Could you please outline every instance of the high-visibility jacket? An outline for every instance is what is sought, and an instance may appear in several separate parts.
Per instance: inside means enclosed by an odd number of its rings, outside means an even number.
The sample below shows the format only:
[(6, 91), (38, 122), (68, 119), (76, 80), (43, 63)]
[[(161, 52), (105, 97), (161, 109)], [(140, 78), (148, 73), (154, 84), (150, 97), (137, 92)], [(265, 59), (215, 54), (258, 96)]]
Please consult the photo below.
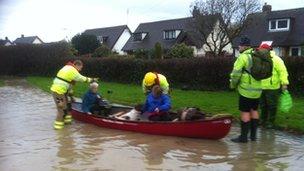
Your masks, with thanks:
[(280, 88), (282, 84), (283, 85), (287, 85), (289, 84), (288, 77), (288, 73), (285, 65), (283, 60), (278, 56), (276, 55), (274, 51), (271, 51), (270, 53), (273, 63), (273, 68), (272, 77), (262, 80), (262, 89), (265, 90), (275, 90)]
[(55, 92), (59, 94), (66, 94), (72, 81), (86, 82), (90, 82), (92, 80), (89, 78), (81, 75), (75, 67), (71, 65), (67, 65), (58, 71), (56, 78), (53, 81), (53, 83), (51, 87), (51, 91)]
[(251, 48), (250, 48), (241, 53), (237, 59), (234, 64), (233, 70), (230, 76), (230, 87), (233, 88), (237, 88), (239, 94), (247, 98), (255, 99), (260, 98), (262, 91), (262, 86), (261, 81), (258, 81), (253, 78), (250, 74), (244, 71), (245, 69), (249, 70), (252, 65), (252, 53), (253, 49)]
[[(161, 74), (157, 74), (159, 81), (159, 85), (161, 88), (164, 94), (168, 94), (169, 90), (169, 84), (165, 76)], [(150, 91), (151, 91), (151, 87), (145, 85), (144, 81), (143, 79), (142, 84), (143, 92), (146, 93)]]

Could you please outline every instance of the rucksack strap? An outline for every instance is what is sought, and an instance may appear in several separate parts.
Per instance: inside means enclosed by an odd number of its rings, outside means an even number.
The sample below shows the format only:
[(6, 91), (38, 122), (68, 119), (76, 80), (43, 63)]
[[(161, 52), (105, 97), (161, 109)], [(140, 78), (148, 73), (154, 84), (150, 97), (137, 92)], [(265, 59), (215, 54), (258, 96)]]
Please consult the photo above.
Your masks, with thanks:
[(156, 75), (155, 83), (156, 85), (160, 85), (160, 79), (159, 81), (158, 73), (156, 72), (153, 73)]
[(251, 68), (253, 65), (252, 57), (253, 53), (253, 51), (249, 52), (251, 53), (246, 53), (248, 61), (248, 66), (245, 68), (243, 68), (243, 72), (246, 72), (249, 76), (249, 84), (251, 84), (251, 76), (252, 78), (251, 72)]

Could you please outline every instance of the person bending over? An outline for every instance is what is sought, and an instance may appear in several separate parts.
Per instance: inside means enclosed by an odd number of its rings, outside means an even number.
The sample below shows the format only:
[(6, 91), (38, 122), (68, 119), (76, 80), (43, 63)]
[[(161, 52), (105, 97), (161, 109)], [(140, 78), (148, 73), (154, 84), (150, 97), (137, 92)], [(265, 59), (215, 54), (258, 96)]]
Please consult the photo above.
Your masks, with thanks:
[(86, 77), (82, 75), (79, 73), (82, 69), (83, 67), (83, 63), (79, 60), (75, 60), (74, 63), (70, 62), (60, 69), (57, 74), (55, 79), (53, 81), (51, 88), (50, 87), (57, 109), (57, 116), (53, 126), (55, 130), (63, 129), (65, 124), (70, 124), (72, 121), (72, 117), (68, 112), (67, 101), (68, 103), (67, 96), (68, 90), (73, 83), (76, 82), (89, 82), (95, 79), (87, 77)]

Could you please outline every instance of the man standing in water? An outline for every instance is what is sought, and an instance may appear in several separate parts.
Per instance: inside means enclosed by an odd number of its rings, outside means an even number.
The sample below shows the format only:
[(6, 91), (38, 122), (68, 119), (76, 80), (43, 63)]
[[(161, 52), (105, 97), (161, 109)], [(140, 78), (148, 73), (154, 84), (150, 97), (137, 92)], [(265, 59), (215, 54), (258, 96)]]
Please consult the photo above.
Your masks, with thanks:
[(53, 126), (54, 126), (55, 129), (63, 129), (65, 124), (71, 123), (72, 119), (72, 115), (68, 114), (67, 107), (67, 94), (70, 86), (73, 81), (88, 82), (90, 82), (94, 79), (83, 76), (79, 73), (82, 69), (83, 65), (82, 61), (76, 59), (73, 63), (69, 63), (66, 65), (61, 69), (60, 69), (55, 78), (51, 87), (51, 89), (57, 109), (57, 116)]
[(231, 74), (230, 85), (231, 88), (237, 88), (239, 95), (239, 109), (241, 112), (241, 134), (238, 138), (230, 139), (234, 142), (240, 143), (244, 143), (248, 142), (248, 136), (249, 128), (251, 131), (251, 140), (254, 141), (256, 140), (256, 135), (258, 123), (259, 116), (258, 111), (259, 99), (262, 93), (262, 88), (261, 81), (257, 81), (257, 80), (253, 78), (250, 73), (243, 70), (251, 71), (249, 70), (252, 65), (252, 56), (253, 50), (250, 44), (250, 39), (246, 37), (242, 37), (240, 41), (239, 48), (240, 54), (235, 63), (234, 64), (233, 70)]
[(266, 43), (262, 43), (259, 48), (261, 49), (265, 49), (270, 51), (270, 55), (273, 62), (273, 66), (272, 75), (270, 78), (262, 80), (262, 86), (263, 90), (260, 103), (261, 111), (261, 117), (262, 125), (268, 128), (269, 128), (273, 127), (277, 111), (278, 101), (281, 90), (287, 90), (287, 85), (289, 84), (288, 77), (288, 73), (285, 65), (283, 60), (272, 51), (272, 47)]

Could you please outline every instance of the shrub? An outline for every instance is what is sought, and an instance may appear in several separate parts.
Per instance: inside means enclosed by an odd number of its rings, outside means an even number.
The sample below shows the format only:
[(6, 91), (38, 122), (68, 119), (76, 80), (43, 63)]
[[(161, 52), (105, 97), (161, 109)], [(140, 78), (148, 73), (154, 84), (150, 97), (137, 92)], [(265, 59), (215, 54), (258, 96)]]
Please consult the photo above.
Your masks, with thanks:
[(149, 57), (149, 51), (144, 49), (136, 49), (134, 53), (135, 58), (142, 59), (148, 59)]
[(92, 55), (92, 57), (109, 57), (112, 53), (110, 47), (109, 49), (106, 45), (102, 45), (96, 49)]
[[(50, 76), (54, 77), (57, 72), (64, 64), (70, 60), (81, 59), (84, 63), (84, 67), (83, 74), (93, 77), (100, 77), (101, 80), (125, 83), (131, 83), (140, 84), (145, 73), (149, 71), (155, 71), (163, 74), (167, 76), (169, 82), (172, 87), (189, 87), (190, 89), (209, 90), (229, 90), (229, 75), (232, 69), (234, 58), (224, 57), (212, 57), (184, 59), (180, 58), (170, 59), (158, 59), (150, 60), (134, 58), (130, 56), (116, 56), (109, 58), (97, 58), (77, 57), (71, 56), (71, 52), (67, 43), (57, 43), (55, 44), (14, 46), (0, 47), (0, 75), (25, 76)], [(293, 92), (304, 94), (303, 88), (304, 82), (304, 57), (285, 57), (284, 60), (289, 73), (290, 84), (289, 89)]]
[(154, 47), (154, 58), (158, 59), (162, 59), (163, 57), (163, 53), (161, 44), (158, 42), (157, 42)]
[(11, 75), (24, 76), (28, 75), (47, 76), (54, 76), (59, 68), (67, 61), (72, 58), (72, 53), (67, 43), (58, 43), (47, 44), (37, 45), (20, 45), (4, 47), (0, 47), (0, 75)]
[(175, 44), (169, 51), (167, 57), (170, 58), (192, 58), (194, 55), (194, 51), (192, 47), (190, 47), (183, 43), (179, 44)]
[(98, 41), (96, 36), (94, 35), (80, 34), (78, 34), (74, 36), (71, 41), (74, 48), (78, 51), (80, 55), (91, 53), (93, 53), (97, 47), (98, 48), (100, 46), (100, 42)]

